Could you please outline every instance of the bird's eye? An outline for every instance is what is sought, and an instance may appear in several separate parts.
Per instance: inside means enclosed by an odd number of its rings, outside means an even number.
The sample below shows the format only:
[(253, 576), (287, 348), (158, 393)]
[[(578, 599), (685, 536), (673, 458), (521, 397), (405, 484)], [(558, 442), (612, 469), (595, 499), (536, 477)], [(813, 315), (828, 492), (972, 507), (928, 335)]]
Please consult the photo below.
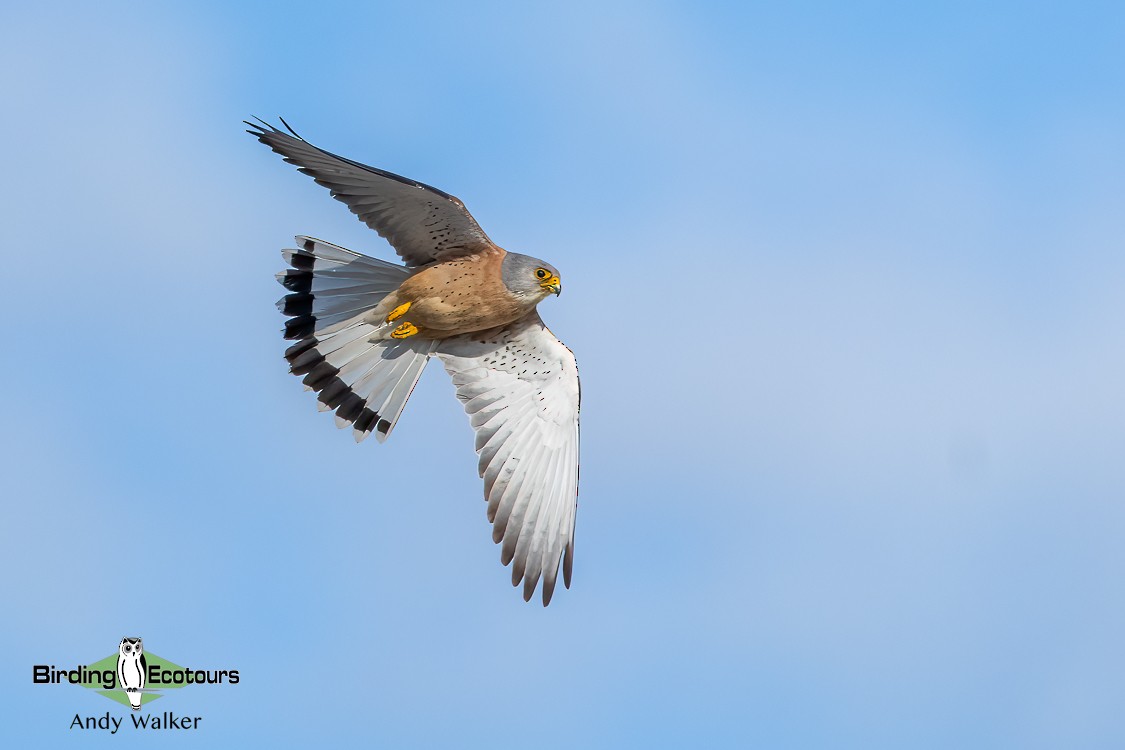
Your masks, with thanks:
[(548, 273), (544, 268), (540, 268), (536, 270), (536, 274), (537, 278), (542, 279), (547, 277)]

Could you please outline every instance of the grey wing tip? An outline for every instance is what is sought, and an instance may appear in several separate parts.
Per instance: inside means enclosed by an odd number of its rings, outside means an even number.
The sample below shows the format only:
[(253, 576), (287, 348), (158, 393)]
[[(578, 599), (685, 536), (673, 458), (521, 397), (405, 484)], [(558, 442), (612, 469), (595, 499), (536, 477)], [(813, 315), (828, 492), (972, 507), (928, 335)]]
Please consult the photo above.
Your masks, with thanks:
[(255, 116), (250, 116), (257, 122), (252, 122), (249, 120), (243, 120), (243, 123), (255, 129), (252, 131), (248, 130), (247, 132), (253, 135), (258, 136), (272, 132), (277, 132), (276, 128), (267, 122)]
[(560, 560), (556, 556), (553, 565), (545, 566), (544, 570), (543, 585), (543, 606), (547, 606), (550, 602), (553, 596), (558, 579), (558, 572)]
[(243, 120), (243, 123), (254, 129), (245, 131), (258, 138), (264, 142), (272, 136), (282, 136), (287, 138), (291, 136), (296, 139), (307, 143), (280, 115), (279, 119), (283, 125), (289, 132), (288, 134), (270, 123), (256, 116), (251, 117), (258, 122), (252, 122), (248, 120)]
[(569, 589), (571, 584), (573, 561), (573, 542), (567, 544), (563, 561), (563, 574), (565, 588)]
[(287, 122), (284, 118), (279, 115), (279, 120), (290, 133), (295, 137), (301, 140), (304, 140)]
[(529, 602), (535, 592), (540, 580), (540, 575), (537, 571), (534, 576), (525, 574), (524, 579), (524, 590), (523, 595), (525, 601)]

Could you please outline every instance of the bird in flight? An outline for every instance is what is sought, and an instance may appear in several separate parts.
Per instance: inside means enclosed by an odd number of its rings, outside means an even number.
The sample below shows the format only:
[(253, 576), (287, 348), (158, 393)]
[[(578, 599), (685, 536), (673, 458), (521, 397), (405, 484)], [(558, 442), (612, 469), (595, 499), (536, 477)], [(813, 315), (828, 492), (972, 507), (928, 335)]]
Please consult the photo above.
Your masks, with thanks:
[(502, 564), (512, 563), (512, 581), (529, 601), (542, 578), (542, 602), (550, 604), (561, 560), (565, 587), (569, 588), (572, 575), (579, 466), (579, 379), (574, 354), (546, 328), (536, 309), (541, 300), (561, 292), (560, 273), (546, 261), (504, 250), (492, 242), (458, 198), (428, 185), (324, 151), (300, 138), (282, 119), (286, 132), (260, 120), (246, 131), (319, 183), (390, 244), (406, 265), (384, 262), (308, 236), (296, 236), (296, 248), (281, 251), (289, 267), (276, 276), (288, 292), (277, 304), (287, 318), (283, 337), (294, 342), (285, 352), (290, 368), (317, 397), (321, 411), (334, 410), (338, 427), (351, 427), (357, 443), (373, 433), (380, 443), (389, 436), (430, 358), (441, 360), (471, 421), (494, 543), (500, 543)]

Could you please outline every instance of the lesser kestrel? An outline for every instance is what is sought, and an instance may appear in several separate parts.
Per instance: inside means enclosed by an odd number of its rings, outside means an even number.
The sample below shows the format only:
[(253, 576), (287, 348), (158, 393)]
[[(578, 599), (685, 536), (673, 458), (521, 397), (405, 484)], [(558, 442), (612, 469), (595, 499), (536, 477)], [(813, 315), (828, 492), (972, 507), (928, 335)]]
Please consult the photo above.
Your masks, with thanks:
[(579, 465), (579, 380), (574, 355), (546, 327), (535, 309), (541, 300), (561, 292), (560, 273), (546, 261), (504, 250), (491, 241), (458, 198), (422, 183), (331, 154), (268, 124), (249, 123), (249, 132), (317, 182), (391, 244), (406, 266), (385, 262), (309, 237), (297, 236), (297, 248), (282, 251), (290, 267), (277, 277), (289, 292), (277, 304), (287, 317), (284, 338), (296, 341), (285, 353), (292, 373), (317, 394), (320, 410), (335, 410), (337, 426), (351, 426), (357, 442), (373, 433), (380, 443), (389, 436), (430, 357), (437, 357), (450, 375), (474, 429), (488, 515), (504, 566), (513, 563), (512, 581), (529, 601), (541, 577), (543, 606), (551, 601), (561, 558), (564, 583), (569, 589), (572, 573)]

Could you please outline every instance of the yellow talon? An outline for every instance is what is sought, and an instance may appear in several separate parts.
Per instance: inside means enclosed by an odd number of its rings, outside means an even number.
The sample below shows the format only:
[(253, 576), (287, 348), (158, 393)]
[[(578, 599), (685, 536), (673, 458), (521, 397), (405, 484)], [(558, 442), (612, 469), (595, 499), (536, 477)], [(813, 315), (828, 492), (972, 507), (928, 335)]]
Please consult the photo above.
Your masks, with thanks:
[(418, 333), (419, 329), (413, 324), (409, 322), (405, 322), (401, 324), (390, 334), (392, 338), (399, 339), (403, 339), (409, 337)]
[(393, 309), (386, 318), (386, 322), (391, 322), (399, 318), (407, 312), (411, 306), (413, 302), (407, 302)]

